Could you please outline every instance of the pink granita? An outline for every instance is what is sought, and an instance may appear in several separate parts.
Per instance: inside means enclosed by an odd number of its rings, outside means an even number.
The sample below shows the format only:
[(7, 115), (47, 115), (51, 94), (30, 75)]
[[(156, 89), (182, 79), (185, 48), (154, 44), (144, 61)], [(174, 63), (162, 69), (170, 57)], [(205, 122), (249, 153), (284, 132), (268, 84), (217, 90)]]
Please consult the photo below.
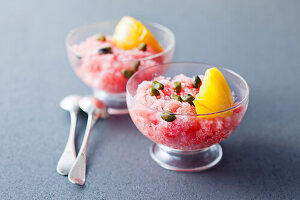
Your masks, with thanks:
[[(80, 67), (76, 68), (76, 72), (79, 77), (88, 85), (93, 88), (111, 93), (121, 93), (126, 91), (126, 84), (128, 80), (122, 73), (122, 70), (126, 69), (128, 70), (132, 70), (132, 62), (135, 61), (140, 60), (140, 64), (139, 69), (150, 66), (162, 63), (164, 60), (162, 56), (146, 59), (145, 58), (152, 56), (158, 53), (152, 50), (151, 47), (147, 47), (145, 51), (140, 50), (136, 48), (129, 50), (125, 50), (117, 48), (112, 42), (111, 36), (106, 36), (106, 41), (97, 40), (97, 34), (88, 38), (83, 42), (72, 47), (76, 55), (78, 55)], [(106, 47), (111, 47), (111, 53), (103, 54), (99, 54), (98, 50)]]
[[(127, 97), (127, 102), (130, 115), (137, 128), (147, 137), (156, 143), (164, 145), (175, 149), (184, 150), (199, 150), (220, 142), (227, 137), (234, 131), (241, 121), (246, 110), (242, 105), (238, 106), (234, 108), (232, 114), (226, 117), (216, 116), (215, 118), (209, 119), (197, 116), (195, 107), (186, 102), (181, 102), (170, 98), (171, 94), (176, 94), (182, 96), (189, 94), (196, 96), (200, 88), (193, 88), (192, 79), (181, 74), (173, 78), (173, 80), (161, 76), (154, 79), (164, 85), (164, 90), (159, 90), (160, 94), (159, 96), (151, 96), (149, 92), (152, 81), (143, 81), (137, 88), (136, 94), (133, 98)], [(175, 114), (176, 118), (174, 121), (170, 122), (166, 121), (161, 118), (161, 111), (170, 111)], [(180, 81), (182, 86), (181, 93), (174, 93), (171, 83), (175, 81)], [(200, 79), (204, 78), (200, 75)], [(235, 101), (235, 105), (239, 104)]]

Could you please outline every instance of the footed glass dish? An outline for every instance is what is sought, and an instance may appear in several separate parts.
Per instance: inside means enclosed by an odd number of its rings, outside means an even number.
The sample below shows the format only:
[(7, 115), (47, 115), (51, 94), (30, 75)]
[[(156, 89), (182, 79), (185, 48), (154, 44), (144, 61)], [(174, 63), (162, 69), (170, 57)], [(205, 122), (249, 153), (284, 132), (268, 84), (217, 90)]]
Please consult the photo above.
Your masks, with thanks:
[[(180, 63), (167, 63), (146, 68), (138, 72), (131, 77), (127, 84), (127, 106), (131, 117), (138, 130), (148, 138), (154, 142), (150, 149), (150, 154), (154, 161), (164, 168), (177, 171), (200, 171), (205, 170), (214, 166), (221, 160), (223, 154), (221, 146), (218, 143), (230, 136), (239, 125), (242, 120), (247, 109), (249, 99), (249, 88), (245, 80), (238, 74), (226, 68), (216, 67), (221, 71), (227, 82), (231, 90), (234, 102), (232, 107), (215, 113), (199, 114), (184, 113), (182, 108), (180, 114), (175, 112), (168, 122), (161, 117), (164, 110), (174, 108), (174, 104), (160, 104), (143, 93), (136, 93), (142, 91), (143, 87), (147, 88), (144, 81), (151, 81), (161, 76), (168, 77), (172, 79), (180, 74), (183, 74), (188, 77), (192, 77), (196, 75), (203, 76), (206, 70), (216, 66), (197, 62), (184, 62)], [(193, 108), (186, 104), (185, 106), (187, 110)]]
[[(117, 56), (112, 54), (103, 56), (98, 56), (94, 49), (88, 49), (91, 48), (95, 48), (95, 44), (90, 39), (97, 36), (97, 34), (104, 34), (110, 40), (118, 21), (105, 21), (92, 24), (84, 25), (74, 29), (67, 35), (66, 42), (67, 55), (73, 69), (78, 77), (86, 84), (93, 89), (94, 96), (104, 102), (109, 107), (111, 111), (117, 114), (127, 112), (126, 99), (126, 86), (128, 79), (122, 74), (122, 70), (128, 69), (135, 63), (139, 63), (139, 70), (146, 67), (168, 62), (172, 60), (175, 44), (175, 38), (173, 33), (167, 28), (159, 24), (143, 22), (143, 23), (151, 32), (163, 48), (163, 52), (156, 53), (145, 57), (141, 56), (142, 52), (135, 51), (135, 55), (131, 56), (128, 52), (124, 51), (124, 57), (122, 53)], [(84, 51), (83, 55), (79, 53), (78, 46), (83, 43), (87, 43), (79, 50)]]

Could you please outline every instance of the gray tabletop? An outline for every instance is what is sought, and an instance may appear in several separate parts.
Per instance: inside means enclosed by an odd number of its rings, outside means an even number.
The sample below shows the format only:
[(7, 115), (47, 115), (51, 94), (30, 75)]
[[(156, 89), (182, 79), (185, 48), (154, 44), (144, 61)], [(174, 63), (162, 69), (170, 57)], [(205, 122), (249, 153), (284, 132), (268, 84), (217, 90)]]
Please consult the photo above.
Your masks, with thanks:
[[(298, 199), (300, 195), (300, 105), (299, 81), (300, 73), (300, 24), (299, 1), (258, 0), (250, 1), (231, 0), (195, 1), (112, 1), (63, 1), (14, 0), (0, 2), (0, 90), (1, 94), (0, 109), (0, 199)], [(56, 174), (56, 165), (66, 142), (70, 120), (68, 114), (59, 108), (58, 103), (65, 96), (72, 93), (90, 94), (91, 90), (75, 76), (68, 62), (65, 51), (64, 40), (68, 31), (76, 26), (101, 20), (118, 19), (125, 15), (131, 15), (143, 20), (158, 22), (167, 26), (174, 31), (177, 40), (174, 60), (202, 61), (225, 66), (239, 73), (247, 80), (250, 87), (250, 104), (244, 120), (233, 135), (221, 143), (224, 153), (222, 161), (213, 169), (199, 173), (182, 173), (165, 170), (157, 165), (150, 157), (148, 152), (151, 142), (136, 129), (129, 116), (113, 116), (109, 119), (97, 123), (90, 140), (87, 158), (87, 178), (85, 186), (81, 187), (69, 183), (66, 177)], [(76, 144), (78, 150), (85, 126), (86, 115), (80, 114)]]

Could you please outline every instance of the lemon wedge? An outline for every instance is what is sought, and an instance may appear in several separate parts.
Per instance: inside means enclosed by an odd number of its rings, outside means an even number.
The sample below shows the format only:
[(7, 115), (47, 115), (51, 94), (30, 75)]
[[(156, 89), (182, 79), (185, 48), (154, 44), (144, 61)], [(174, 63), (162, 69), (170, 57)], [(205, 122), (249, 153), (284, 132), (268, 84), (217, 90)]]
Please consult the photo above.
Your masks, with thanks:
[[(206, 70), (199, 92), (196, 96), (193, 102), (195, 106), (197, 114), (205, 114), (210, 113), (217, 112), (233, 107), (233, 97), (230, 89), (223, 74), (215, 67)], [(214, 118), (218, 116), (225, 117), (231, 115), (233, 111), (228, 111), (226, 112), (212, 115), (204, 116), (202, 117), (209, 118)]]
[(154, 37), (150, 31), (139, 21), (132, 17), (128, 16), (124, 16), (118, 23), (115, 29), (115, 31), (112, 37), (113, 43), (119, 48), (121, 48), (127, 50), (132, 49), (137, 47), (142, 43), (146, 43), (146, 45), (150, 46), (154, 51), (161, 52), (163, 49), (158, 42)]

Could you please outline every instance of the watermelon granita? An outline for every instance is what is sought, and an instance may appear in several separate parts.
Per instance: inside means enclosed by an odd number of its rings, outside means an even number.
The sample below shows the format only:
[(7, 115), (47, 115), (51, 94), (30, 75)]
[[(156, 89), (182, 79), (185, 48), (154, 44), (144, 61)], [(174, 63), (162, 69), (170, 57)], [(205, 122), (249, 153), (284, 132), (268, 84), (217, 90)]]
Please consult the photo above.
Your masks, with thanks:
[(85, 83), (96, 91), (106, 95), (113, 100), (125, 100), (126, 84), (129, 78), (140, 69), (151, 66), (171, 61), (173, 55), (175, 40), (173, 33), (168, 29), (158, 24), (150, 23), (144, 24), (132, 17), (124, 16), (118, 23), (112, 22), (103, 22), (81, 26), (70, 32), (67, 38), (67, 49), (69, 59), (76, 73)]
[[(246, 111), (246, 106), (240, 105), (239, 102), (233, 102), (229, 110), (218, 113), (199, 115), (198, 111), (202, 109), (196, 107), (204, 101), (198, 96), (202, 90), (210, 91), (207, 84), (215, 84), (213, 93), (218, 90), (218, 81), (209, 83), (209, 78), (205, 81), (202, 75), (191, 78), (181, 74), (171, 79), (166, 77), (160, 76), (154, 78), (153, 81), (144, 81), (139, 84), (137, 88), (134, 96), (127, 96), (127, 102), (131, 118), (138, 129), (147, 137), (156, 143), (161, 144), (174, 149), (183, 150), (197, 150), (209, 147), (221, 141), (227, 137), (237, 128), (243, 117)], [(220, 100), (225, 104), (222, 96), (223, 85), (219, 84), (222, 88), (218, 93)], [(213, 103), (209, 100), (203, 108), (212, 108)], [(210, 94), (217, 100), (217, 96)], [(207, 95), (205, 99), (210, 99)]]
[(88, 38), (83, 42), (79, 44), (73, 46), (73, 51), (79, 56), (80, 67), (76, 68), (75, 72), (85, 83), (91, 87), (99, 90), (103, 90), (112, 93), (120, 93), (126, 91), (126, 85), (127, 81), (131, 74), (131, 70), (136, 67), (136, 72), (137, 68), (143, 68), (147, 66), (155, 65), (161, 63), (164, 59), (161, 57), (150, 59), (142, 59), (154, 55), (158, 53), (149, 46), (144, 50), (139, 50), (138, 48), (134, 48), (129, 50), (120, 49), (113, 44), (111, 36), (106, 36), (106, 41), (100, 41), (97, 34)]

